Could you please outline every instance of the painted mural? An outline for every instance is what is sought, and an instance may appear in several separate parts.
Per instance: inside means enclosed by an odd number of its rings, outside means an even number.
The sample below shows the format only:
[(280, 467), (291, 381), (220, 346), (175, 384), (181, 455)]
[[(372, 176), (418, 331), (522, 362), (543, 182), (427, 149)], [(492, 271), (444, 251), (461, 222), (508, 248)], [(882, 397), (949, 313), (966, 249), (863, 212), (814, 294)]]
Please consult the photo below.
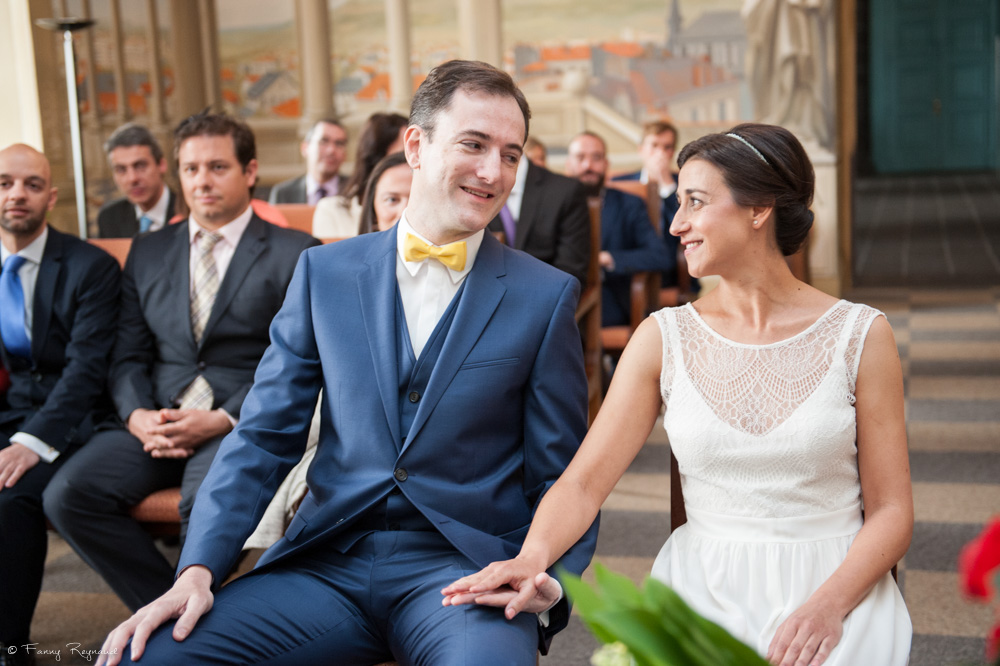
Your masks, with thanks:
[[(505, 66), (527, 93), (558, 89), (569, 76), (585, 77), (588, 92), (624, 117), (635, 122), (666, 115), (681, 124), (730, 123), (754, 116), (744, 72), (747, 43), (745, 24), (740, 14), (741, 0), (619, 0), (610, 12), (607, 0), (503, 0), (503, 30)], [(258, 0), (218, 0), (221, 71), (225, 99), (230, 109), (246, 117), (298, 117), (300, 88), (293, 4)], [(336, 106), (345, 113), (391, 99), (384, 3), (367, 0), (330, 0)], [(437, 63), (459, 55), (455, 0), (411, 0), (410, 7), (413, 76), (415, 85)]]

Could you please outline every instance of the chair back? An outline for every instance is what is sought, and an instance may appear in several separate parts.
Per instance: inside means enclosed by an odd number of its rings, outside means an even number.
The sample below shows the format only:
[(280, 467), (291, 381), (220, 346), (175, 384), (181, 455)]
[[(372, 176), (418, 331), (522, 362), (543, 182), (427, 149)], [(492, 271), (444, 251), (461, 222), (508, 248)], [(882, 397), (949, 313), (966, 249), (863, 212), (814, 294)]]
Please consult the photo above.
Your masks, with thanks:
[(87, 241), (93, 245), (102, 249), (116, 259), (123, 268), (130, 250), (132, 238), (92, 238)]
[(290, 228), (312, 234), (313, 224), (313, 217), (316, 207), (308, 204), (274, 204), (274, 207), (280, 211), (287, 221)]

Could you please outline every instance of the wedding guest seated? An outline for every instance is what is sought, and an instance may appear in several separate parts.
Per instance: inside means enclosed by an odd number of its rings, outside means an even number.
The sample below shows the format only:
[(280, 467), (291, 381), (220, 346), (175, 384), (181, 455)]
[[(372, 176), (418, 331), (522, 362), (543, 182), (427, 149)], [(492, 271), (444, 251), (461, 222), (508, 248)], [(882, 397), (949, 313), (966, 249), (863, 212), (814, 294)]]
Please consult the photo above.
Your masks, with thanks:
[(326, 118), (318, 121), (309, 129), (300, 145), (300, 151), (307, 164), (307, 169), (304, 175), (279, 183), (271, 189), (268, 202), (272, 204), (305, 204), (316, 205), (322, 198), (336, 195), (342, 192), (346, 179), (338, 173), (346, 156), (347, 134), (340, 122), (334, 119)]
[(590, 197), (599, 197), (601, 201), (601, 248), (599, 262), (602, 269), (602, 326), (628, 325), (630, 321), (630, 290), (632, 273), (643, 271), (666, 271), (675, 265), (676, 259), (652, 226), (645, 202), (638, 197), (604, 185), (609, 163), (606, 156), (606, 144), (600, 136), (591, 132), (584, 132), (575, 136), (569, 145), (566, 167), (566, 174), (581, 181)]
[(641, 448), (664, 407), (663, 421), (682, 476), (687, 522), (670, 535), (653, 565), (652, 576), (671, 586), (694, 609), (731, 632), (776, 665), (902, 666), (909, 661), (912, 624), (890, 570), (906, 552), (913, 529), (913, 507), (905, 429), (902, 373), (893, 334), (882, 312), (832, 297), (794, 278), (785, 260), (805, 242), (811, 225), (815, 174), (807, 154), (793, 134), (777, 125), (741, 124), (726, 133), (710, 134), (689, 143), (680, 154), (679, 207), (669, 230), (681, 240), (692, 276), (719, 275), (720, 284), (696, 303), (661, 310), (641, 324), (625, 349), (598, 417), (566, 472), (544, 498), (517, 558), (497, 563), (444, 589), (446, 604), (480, 603), (503, 606), (510, 618), (537, 595), (552, 595), (546, 570), (584, 531)]
[(375, 231), (384, 231), (393, 227), (399, 219), (408, 202), (413, 174), (402, 151), (390, 154), (381, 160), (372, 171), (364, 197), (363, 211), (359, 233), (363, 234)]
[(167, 169), (167, 163), (160, 146), (148, 128), (134, 123), (130, 123), (117, 128), (103, 145), (111, 168), (113, 180), (124, 196), (104, 204), (98, 213), (97, 223), (100, 238), (128, 237), (162, 228), (175, 214), (175, 196), (164, 180)]
[(174, 132), (174, 152), (183, 193), (190, 210), (189, 219), (134, 239), (124, 271), (120, 314), (109, 379), (110, 392), (120, 419), (117, 427), (101, 430), (60, 470), (45, 492), (45, 514), (76, 552), (103, 577), (130, 609), (138, 609), (163, 593), (174, 581), (174, 567), (155, 546), (153, 538), (131, 517), (128, 509), (159, 489), (181, 486), (181, 539), (185, 539), (194, 498), (224, 436), (237, 423), (257, 365), (269, 343), (268, 328), (282, 302), (301, 250), (320, 243), (309, 234), (268, 224), (254, 213), (249, 200), (258, 173), (254, 135), (243, 122), (222, 114), (199, 114), (184, 120)]
[(27, 145), (15, 144), (0, 151), (0, 355), (7, 385), (0, 388), (0, 663), (11, 666), (34, 663), (29, 651), (31, 622), (42, 584), (48, 539), (41, 495), (55, 473), (78, 452), (96, 427), (109, 413), (104, 389), (118, 308), (120, 273), (117, 261), (102, 250), (47, 225), (46, 216), (56, 203), (57, 191), (52, 182), (50, 165), (45, 156)]
[(377, 163), (388, 154), (402, 150), (402, 137), (408, 120), (400, 114), (379, 112), (371, 115), (366, 122), (359, 137), (353, 173), (339, 196), (326, 198), (318, 203), (313, 219), (312, 234), (319, 238), (340, 238), (353, 236), (358, 233), (362, 210), (362, 201), (368, 181)]

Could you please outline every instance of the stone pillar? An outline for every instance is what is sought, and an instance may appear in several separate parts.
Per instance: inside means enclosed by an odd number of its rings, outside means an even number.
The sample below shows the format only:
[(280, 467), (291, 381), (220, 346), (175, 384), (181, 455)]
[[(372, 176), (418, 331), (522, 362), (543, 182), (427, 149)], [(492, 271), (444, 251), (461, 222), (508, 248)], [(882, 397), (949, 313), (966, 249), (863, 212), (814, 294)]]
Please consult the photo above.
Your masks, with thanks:
[(110, 14), (111, 22), (114, 83), (117, 103), (116, 114), (116, 121), (119, 125), (125, 123), (131, 115), (125, 88), (125, 75), (123, 45), (123, 34), (119, 0), (110, 0)]
[(205, 69), (203, 65), (206, 58), (203, 48), (201, 16), (198, 0), (171, 0), (172, 42), (175, 59), (175, 95), (177, 99), (177, 113), (180, 118), (199, 112), (214, 102), (206, 96)]
[(222, 101), (219, 57), (218, 52), (218, 41), (217, 18), (215, 0), (199, 0), (199, 17), (201, 29), (202, 62), (205, 88), (204, 92), (207, 103), (212, 105), (214, 109), (222, 110)]
[(303, 133), (319, 119), (334, 115), (330, 33), (329, 24), (329, 10), (326, 0), (296, 0), (296, 10), (300, 39), (300, 54), (302, 114), (300, 128)]
[(502, 21), (501, 0), (458, 0), (458, 28), (461, 42), (461, 54), (464, 59), (484, 61), (499, 68), (503, 68), (502, 35)]
[(389, 70), (392, 108), (405, 114), (409, 107), (413, 93), (413, 81), (411, 63), (411, 51), (409, 5), (409, 0), (385, 0), (387, 35), (389, 54)]
[(165, 115), (161, 66), (160, 40), (158, 19), (156, 9), (155, 0), (146, 0), (147, 22), (147, 39), (149, 43), (149, 55), (148, 72), (151, 88), (151, 93), (149, 103), (149, 113), (151, 124), (158, 127), (163, 125), (165, 121)]

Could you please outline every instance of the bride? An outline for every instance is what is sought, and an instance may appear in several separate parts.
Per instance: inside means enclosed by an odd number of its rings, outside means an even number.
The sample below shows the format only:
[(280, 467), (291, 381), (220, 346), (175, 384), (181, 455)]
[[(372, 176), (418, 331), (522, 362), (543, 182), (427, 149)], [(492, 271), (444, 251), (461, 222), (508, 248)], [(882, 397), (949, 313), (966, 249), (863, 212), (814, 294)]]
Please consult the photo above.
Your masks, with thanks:
[(906, 664), (913, 627), (889, 569), (904, 555), (912, 534), (913, 512), (904, 420), (901, 368), (892, 332), (883, 314), (869, 307), (836, 299), (794, 278), (783, 259), (800, 248), (812, 224), (813, 169), (798, 139), (779, 126), (746, 124), (695, 140), (681, 151), (678, 195), (681, 206), (669, 231), (680, 238), (692, 276), (720, 275), (720, 285), (697, 303), (658, 311), (638, 328), (620, 361), (604, 405), (572, 463), (542, 501), (518, 557), (459, 580), (443, 590), (445, 606), (472, 603), (504, 607), (508, 619), (523, 610), (537, 610), (558, 599), (562, 589), (545, 571), (580, 537), (648, 437), (663, 404), (664, 424), (680, 469), (688, 522), (671, 535), (654, 562), (652, 575), (671, 586), (696, 609), (779, 665)]

